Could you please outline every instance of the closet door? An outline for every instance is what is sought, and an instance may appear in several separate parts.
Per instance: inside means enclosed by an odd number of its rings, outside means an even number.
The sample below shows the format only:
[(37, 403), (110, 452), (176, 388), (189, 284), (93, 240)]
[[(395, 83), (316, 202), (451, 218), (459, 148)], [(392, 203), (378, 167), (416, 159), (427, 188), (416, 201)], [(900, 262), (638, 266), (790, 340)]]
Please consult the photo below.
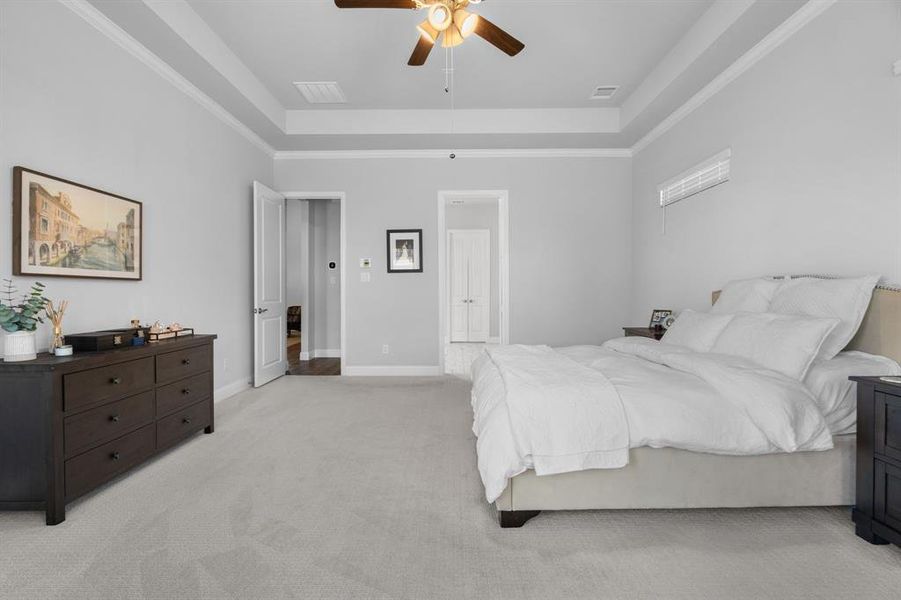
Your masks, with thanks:
[(469, 240), (468, 312), (469, 330), (468, 337), (470, 342), (487, 342), (489, 337), (490, 317), (490, 230), (474, 230), (469, 233)]
[(450, 342), (464, 342), (469, 341), (468, 278), (468, 254), (469, 239), (466, 231), (448, 231), (449, 258), (450, 328)]

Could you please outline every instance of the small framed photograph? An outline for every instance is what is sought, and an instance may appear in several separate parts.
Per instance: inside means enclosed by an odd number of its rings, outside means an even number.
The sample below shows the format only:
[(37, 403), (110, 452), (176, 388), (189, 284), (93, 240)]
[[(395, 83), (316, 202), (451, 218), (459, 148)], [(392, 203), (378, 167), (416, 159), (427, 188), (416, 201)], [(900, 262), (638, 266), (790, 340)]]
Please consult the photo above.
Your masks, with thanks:
[(669, 309), (653, 309), (649, 327), (649, 328), (654, 329), (659, 329), (663, 328), (664, 321), (673, 314), (673, 311)]
[(422, 263), (422, 229), (406, 229), (404, 230), (387, 230), (387, 273), (423, 272)]

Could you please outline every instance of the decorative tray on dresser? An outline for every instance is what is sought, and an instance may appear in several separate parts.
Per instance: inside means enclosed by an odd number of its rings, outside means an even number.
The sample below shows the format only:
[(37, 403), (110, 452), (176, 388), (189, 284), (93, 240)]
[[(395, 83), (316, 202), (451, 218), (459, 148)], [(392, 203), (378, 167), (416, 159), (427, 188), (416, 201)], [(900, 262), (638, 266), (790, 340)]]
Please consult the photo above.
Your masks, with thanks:
[(0, 361), (0, 510), (45, 510), (48, 526), (65, 521), (65, 504), (133, 468), (159, 452), (202, 430), (212, 434), (214, 426), (213, 389), (213, 343), (217, 335), (195, 335), (138, 346), (59, 357), (43, 354), (33, 361), (7, 363)]

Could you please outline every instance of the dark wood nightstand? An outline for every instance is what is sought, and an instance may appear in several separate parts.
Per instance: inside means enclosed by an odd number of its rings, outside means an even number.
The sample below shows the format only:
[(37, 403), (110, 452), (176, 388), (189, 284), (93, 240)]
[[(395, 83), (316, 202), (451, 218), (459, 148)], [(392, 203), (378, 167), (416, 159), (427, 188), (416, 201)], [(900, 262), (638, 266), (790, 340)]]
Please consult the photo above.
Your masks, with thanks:
[(851, 377), (857, 384), (856, 500), (852, 514), (856, 534), (870, 543), (879, 544), (893, 543), (901, 545), (901, 385), (883, 381), (878, 377)]
[(624, 327), (623, 330), (626, 337), (634, 336), (645, 337), (657, 340), (661, 339), (665, 333), (665, 329), (654, 329), (647, 327)]

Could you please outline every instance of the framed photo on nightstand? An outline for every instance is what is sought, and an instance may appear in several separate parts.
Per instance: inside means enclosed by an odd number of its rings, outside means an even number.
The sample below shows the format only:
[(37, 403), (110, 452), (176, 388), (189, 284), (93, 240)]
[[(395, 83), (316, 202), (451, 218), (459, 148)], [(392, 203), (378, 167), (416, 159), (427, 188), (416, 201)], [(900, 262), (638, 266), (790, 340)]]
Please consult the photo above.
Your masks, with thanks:
[(673, 311), (669, 309), (653, 309), (650, 321), (649, 328), (654, 329), (659, 329), (663, 328), (664, 321), (673, 314)]

